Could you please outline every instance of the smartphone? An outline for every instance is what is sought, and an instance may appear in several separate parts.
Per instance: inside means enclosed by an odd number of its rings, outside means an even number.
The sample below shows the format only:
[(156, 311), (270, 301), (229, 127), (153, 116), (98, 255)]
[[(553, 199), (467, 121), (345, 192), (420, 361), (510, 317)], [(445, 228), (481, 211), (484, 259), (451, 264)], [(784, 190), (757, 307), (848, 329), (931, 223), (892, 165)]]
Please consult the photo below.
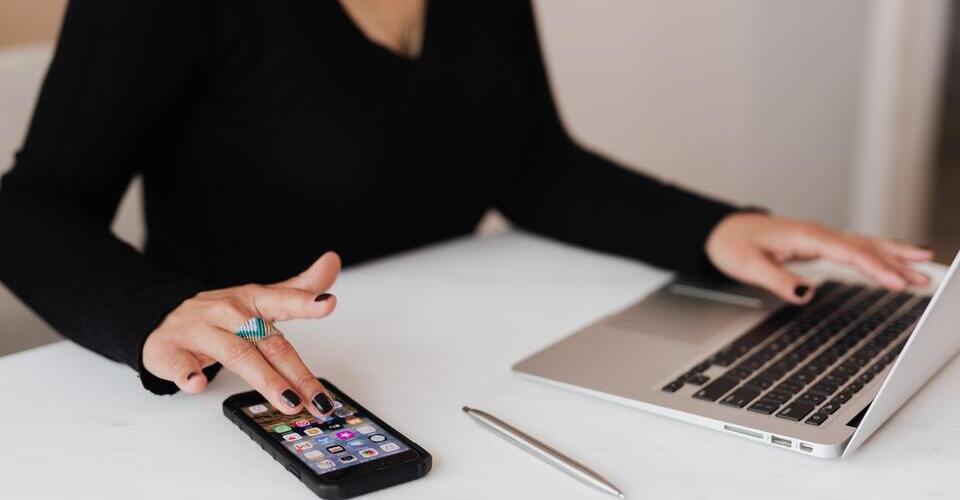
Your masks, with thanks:
[(335, 409), (328, 417), (317, 419), (305, 410), (295, 415), (285, 415), (270, 404), (256, 390), (231, 396), (223, 402), (224, 414), (277, 461), (321, 498), (333, 500), (349, 498), (423, 477), (430, 471), (432, 461), (431, 454), (395, 430), (326, 380), (319, 379), (331, 394)]

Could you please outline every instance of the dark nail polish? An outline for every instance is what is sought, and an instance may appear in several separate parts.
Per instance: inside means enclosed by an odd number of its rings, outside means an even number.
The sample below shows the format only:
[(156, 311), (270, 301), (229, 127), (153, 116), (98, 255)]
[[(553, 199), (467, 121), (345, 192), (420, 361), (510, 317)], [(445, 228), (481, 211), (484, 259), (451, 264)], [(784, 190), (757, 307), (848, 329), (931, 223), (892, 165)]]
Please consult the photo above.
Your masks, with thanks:
[(186, 380), (188, 381), (192, 379), (194, 377), (198, 375), (198, 373), (196, 372), (191, 372), (191, 373), (187, 375)]
[(795, 295), (798, 297), (802, 298), (806, 296), (810, 288), (806, 285), (798, 285), (794, 290)]
[(281, 399), (284, 404), (289, 408), (294, 408), (298, 406), (301, 402), (300, 398), (295, 392), (290, 389), (286, 389), (281, 395)]
[(332, 295), (328, 293), (323, 293), (319, 295), (315, 298), (315, 302), (322, 302), (332, 297)]
[(333, 410), (333, 404), (329, 397), (325, 393), (321, 392), (316, 395), (313, 399), (313, 403), (320, 412), (326, 414)]

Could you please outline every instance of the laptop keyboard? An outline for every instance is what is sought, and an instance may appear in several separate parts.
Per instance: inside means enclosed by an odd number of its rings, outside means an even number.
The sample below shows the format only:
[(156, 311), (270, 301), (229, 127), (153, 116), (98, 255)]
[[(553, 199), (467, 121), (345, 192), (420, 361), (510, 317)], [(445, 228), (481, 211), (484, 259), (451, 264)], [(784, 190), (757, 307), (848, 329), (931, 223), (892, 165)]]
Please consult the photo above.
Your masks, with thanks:
[[(915, 323), (929, 303), (930, 297), (829, 281), (820, 285), (813, 300), (806, 306), (785, 306), (737, 339), (662, 388), (665, 392), (676, 392), (687, 384), (701, 387), (692, 397), (702, 400), (816, 426), (823, 424), (828, 419), (898, 356), (907, 341), (909, 327)], [(706, 372), (715, 366), (724, 368), (723, 374), (711, 378)]]

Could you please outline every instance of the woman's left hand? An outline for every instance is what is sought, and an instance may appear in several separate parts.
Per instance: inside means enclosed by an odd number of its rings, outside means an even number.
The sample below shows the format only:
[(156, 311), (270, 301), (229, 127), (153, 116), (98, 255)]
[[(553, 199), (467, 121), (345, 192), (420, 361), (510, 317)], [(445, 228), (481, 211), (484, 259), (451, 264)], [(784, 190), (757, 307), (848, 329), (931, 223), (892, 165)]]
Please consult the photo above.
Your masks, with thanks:
[(728, 276), (742, 282), (762, 287), (791, 303), (804, 304), (813, 297), (811, 283), (784, 268), (783, 264), (790, 261), (823, 258), (853, 266), (885, 288), (900, 290), (912, 285), (925, 285), (930, 278), (912, 268), (912, 263), (931, 260), (933, 254), (931, 250), (899, 242), (834, 231), (819, 224), (799, 221), (758, 213), (745, 212), (732, 214), (721, 220), (709, 235), (706, 244), (706, 254), (715, 267)]

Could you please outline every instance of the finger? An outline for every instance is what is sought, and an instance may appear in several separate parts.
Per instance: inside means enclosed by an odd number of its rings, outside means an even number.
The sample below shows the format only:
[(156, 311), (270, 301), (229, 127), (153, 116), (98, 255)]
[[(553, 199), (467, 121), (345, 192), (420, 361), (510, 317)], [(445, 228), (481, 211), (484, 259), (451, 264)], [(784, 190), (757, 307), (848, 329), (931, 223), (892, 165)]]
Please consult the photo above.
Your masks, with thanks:
[(263, 356), (254, 344), (242, 339), (227, 331), (212, 327), (195, 332), (189, 338), (189, 347), (193, 350), (200, 352), (217, 360), (225, 367), (239, 376), (263, 396), (276, 408), (288, 415), (297, 414), (303, 407), (303, 397), (290, 382), (277, 371)]
[(265, 286), (251, 285), (243, 288), (241, 295), (251, 310), (268, 321), (281, 321), (298, 318), (321, 318), (330, 314), (336, 306), (336, 297), (327, 293), (316, 293), (295, 288), (289, 288), (274, 286)]
[(327, 290), (332, 287), (338, 275), (341, 268), (341, 258), (334, 252), (326, 252), (311, 265), (307, 270), (292, 278), (276, 284), (281, 287), (296, 288), (319, 293)]
[(916, 285), (923, 285), (929, 283), (929, 278), (925, 275), (916, 271), (906, 262), (903, 259), (880, 248), (877, 255), (891, 268), (896, 270), (899, 275), (906, 280), (907, 284)]
[(893, 268), (889, 267), (876, 253), (867, 250), (844, 237), (831, 234), (819, 238), (818, 243), (822, 256), (828, 259), (855, 267), (861, 272), (871, 278), (884, 287), (895, 290), (903, 289), (907, 285), (907, 281)]
[(933, 250), (901, 242), (890, 240), (885, 240), (878, 242), (882, 247), (889, 252), (903, 259), (910, 261), (915, 261), (919, 262), (931, 260), (934, 256)]
[(810, 284), (804, 279), (772, 261), (768, 256), (759, 253), (747, 260), (745, 264), (735, 272), (733, 277), (744, 282), (761, 287), (773, 293), (785, 301), (796, 304), (803, 304), (809, 301), (812, 296)]
[(200, 360), (191, 353), (172, 344), (157, 349), (151, 360), (144, 359), (144, 366), (157, 377), (174, 382), (180, 390), (190, 394), (196, 394), (202, 392), (208, 383), (206, 377), (203, 373)]
[(258, 343), (257, 347), (267, 360), (280, 374), (293, 383), (300, 393), (306, 396), (307, 402), (305, 406), (308, 411), (316, 416), (321, 417), (326, 415), (333, 411), (333, 403), (328, 392), (309, 369), (291, 344), (281, 335), (273, 335)]

